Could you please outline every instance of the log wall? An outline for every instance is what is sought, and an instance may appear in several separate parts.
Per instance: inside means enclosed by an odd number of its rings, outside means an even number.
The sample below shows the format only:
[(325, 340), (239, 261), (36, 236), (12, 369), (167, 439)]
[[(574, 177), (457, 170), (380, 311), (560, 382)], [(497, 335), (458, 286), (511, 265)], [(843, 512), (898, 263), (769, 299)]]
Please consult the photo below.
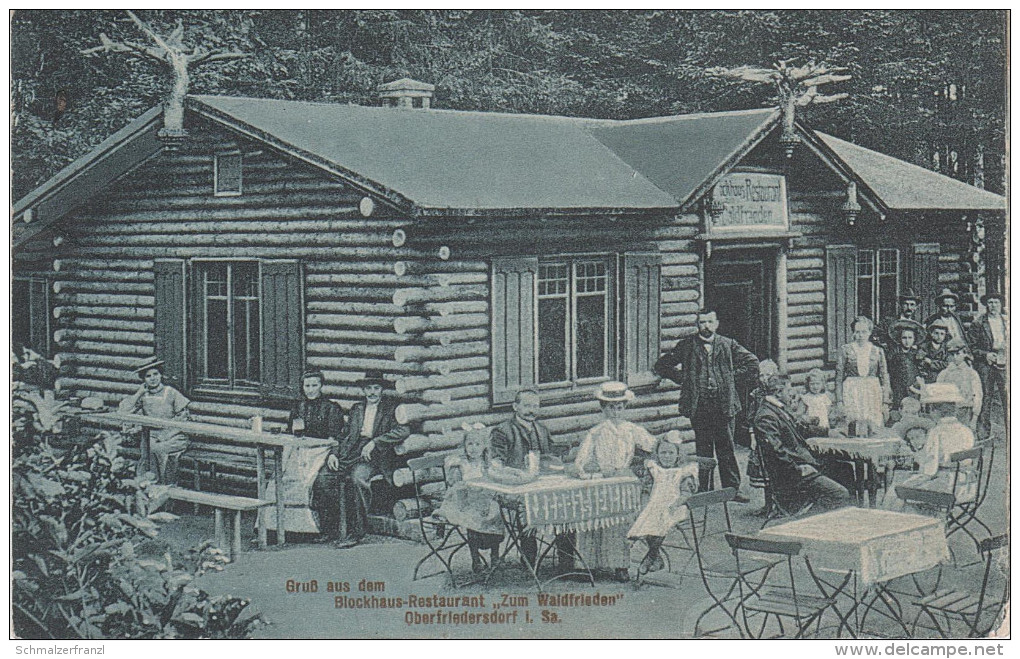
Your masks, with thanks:
[[(414, 434), (400, 448), (405, 457), (459, 445), (462, 422), (499, 423), (509, 411), (490, 405), (490, 357), (489, 258), (497, 254), (620, 253), (630, 250), (659, 250), (662, 255), (661, 335), (663, 352), (692, 330), (701, 299), (704, 246), (696, 238), (702, 226), (700, 215), (510, 219), (494, 218), (412, 220), (378, 200), (369, 218), (359, 211), (363, 193), (321, 172), (205, 124), (195, 124), (182, 151), (160, 155), (112, 186), (108, 193), (56, 227), (52, 259), (62, 389), (80, 396), (98, 396), (113, 405), (139, 386), (130, 365), (154, 351), (153, 260), (163, 258), (300, 258), (305, 272), (305, 344), (307, 364), (326, 372), (326, 394), (347, 406), (360, 396), (356, 383), (366, 369), (379, 369), (396, 378), (400, 419), (411, 424)], [(790, 183), (791, 229), (802, 234), (789, 245), (786, 344), (790, 371), (800, 379), (810, 368), (825, 367), (825, 245), (832, 242), (881, 241), (889, 230), (880, 228), (867, 237), (846, 234), (838, 208), (843, 200), (836, 186), (800, 185), (795, 176)], [(577, 443), (600, 416), (589, 387), (544, 403), (541, 414), (562, 449)], [(676, 417), (676, 387), (666, 382), (640, 392), (627, 417), (658, 435), (675, 428), (692, 440), (687, 420)], [(227, 403), (196, 398), (191, 409), (195, 420), (242, 426), (259, 414), (268, 430), (285, 424), (286, 408), (263, 404), (256, 396)], [(212, 153), (235, 147), (244, 153), (243, 195), (231, 197), (212, 195)], [(959, 275), (962, 250), (943, 248), (939, 281), (951, 286)], [(220, 448), (218, 454), (234, 468), (253, 469), (254, 457), (242, 449)], [(922, 230), (943, 243), (937, 227), (926, 226)], [(917, 237), (900, 231), (904, 246)]]

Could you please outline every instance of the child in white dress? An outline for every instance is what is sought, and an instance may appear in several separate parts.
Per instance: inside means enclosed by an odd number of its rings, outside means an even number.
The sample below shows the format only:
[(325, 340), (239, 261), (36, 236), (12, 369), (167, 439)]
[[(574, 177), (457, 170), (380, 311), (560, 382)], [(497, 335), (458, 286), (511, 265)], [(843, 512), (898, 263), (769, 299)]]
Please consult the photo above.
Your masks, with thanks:
[(639, 574), (662, 570), (665, 565), (660, 553), (660, 548), (669, 530), (687, 517), (686, 499), (697, 491), (698, 463), (684, 461), (679, 440), (679, 433), (672, 431), (658, 441), (655, 448), (655, 460), (646, 460), (646, 466), (653, 480), (653, 484), (648, 503), (628, 533), (628, 538), (632, 540), (645, 540), (649, 550), (639, 566)]
[(825, 431), (830, 428), (830, 420), (829, 415), (833, 400), (826, 390), (826, 376), (820, 369), (813, 369), (808, 373), (806, 382), (807, 392), (801, 398), (807, 409), (805, 416), (807, 421)]

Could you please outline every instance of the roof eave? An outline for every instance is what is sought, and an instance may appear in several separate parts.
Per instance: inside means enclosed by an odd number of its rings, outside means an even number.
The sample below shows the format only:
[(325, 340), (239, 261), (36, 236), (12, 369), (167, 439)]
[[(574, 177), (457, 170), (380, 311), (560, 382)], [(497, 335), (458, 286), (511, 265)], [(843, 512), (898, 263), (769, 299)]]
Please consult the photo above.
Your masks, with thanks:
[(455, 217), (512, 217), (541, 215), (546, 216), (579, 216), (598, 215), (641, 216), (666, 213), (673, 214), (679, 211), (679, 206), (649, 207), (555, 207), (539, 208), (531, 207), (509, 208), (451, 208), (417, 207), (414, 215), (424, 218)]

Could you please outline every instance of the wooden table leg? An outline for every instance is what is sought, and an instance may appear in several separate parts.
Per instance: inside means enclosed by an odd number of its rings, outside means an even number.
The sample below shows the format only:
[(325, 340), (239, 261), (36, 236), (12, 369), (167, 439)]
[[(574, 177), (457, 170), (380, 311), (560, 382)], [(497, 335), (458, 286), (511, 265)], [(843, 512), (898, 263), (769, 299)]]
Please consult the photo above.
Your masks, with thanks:
[(285, 504), (283, 494), (283, 447), (278, 447), (274, 452), (274, 460), (276, 492), (277, 528), (277, 544), (281, 545), (285, 544)]
[(237, 510), (234, 514), (232, 539), (231, 548), (231, 560), (236, 561), (239, 556), (241, 549), (241, 511)]
[(140, 462), (139, 475), (143, 475), (148, 471), (151, 458), (151, 431), (148, 427), (143, 427), (140, 437)]
[[(339, 538), (342, 540), (348, 540), (347, 516), (346, 481), (341, 480), (338, 489), (340, 515), (339, 516)], [(320, 528), (320, 533), (324, 530)]]
[(223, 525), (223, 511), (219, 508), (214, 508), (214, 535), (216, 546), (222, 550), (227, 550)]
[[(256, 453), (257, 496), (260, 500), (264, 499), (266, 494), (265, 457), (265, 448), (258, 445)], [(267, 546), (267, 532), (266, 517), (270, 511), (259, 508), (257, 512), (258, 542), (260, 549), (265, 549)]]

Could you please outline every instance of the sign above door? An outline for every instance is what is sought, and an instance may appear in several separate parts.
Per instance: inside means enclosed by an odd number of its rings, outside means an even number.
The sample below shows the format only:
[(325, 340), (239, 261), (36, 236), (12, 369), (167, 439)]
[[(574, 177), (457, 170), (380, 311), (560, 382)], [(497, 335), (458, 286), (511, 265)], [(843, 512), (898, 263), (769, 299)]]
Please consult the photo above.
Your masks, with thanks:
[(712, 190), (709, 207), (708, 234), (720, 234), (737, 231), (743, 233), (769, 233), (777, 231), (787, 231), (789, 226), (786, 181), (784, 175), (752, 172), (735, 172), (722, 177)]

